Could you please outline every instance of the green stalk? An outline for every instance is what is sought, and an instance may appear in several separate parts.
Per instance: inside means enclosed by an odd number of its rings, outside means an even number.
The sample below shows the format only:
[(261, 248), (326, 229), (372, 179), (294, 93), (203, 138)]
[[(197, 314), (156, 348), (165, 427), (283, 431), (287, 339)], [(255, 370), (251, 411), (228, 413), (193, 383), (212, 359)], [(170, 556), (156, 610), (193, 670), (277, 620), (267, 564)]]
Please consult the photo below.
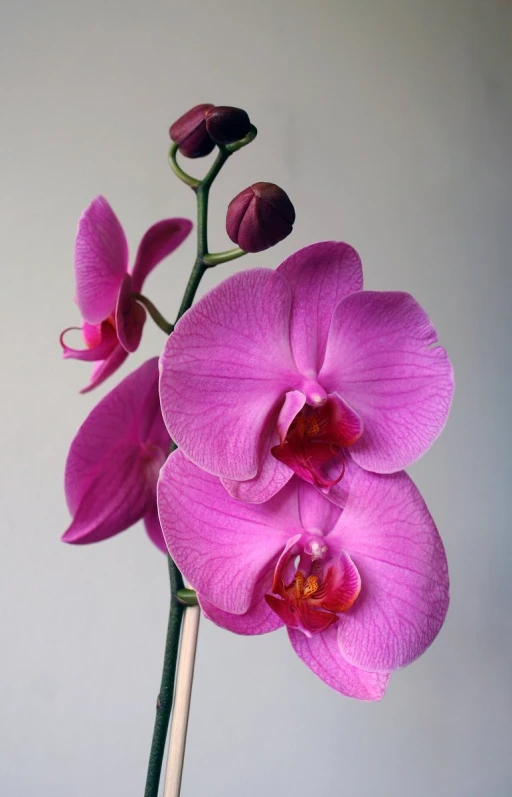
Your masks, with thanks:
[(158, 327), (164, 331), (168, 335), (172, 332), (174, 328), (172, 324), (168, 322), (152, 302), (145, 296), (137, 292), (132, 294), (132, 298), (133, 298), (145, 307), (151, 317)]
[(193, 188), (197, 198), (197, 257), (181, 303), (176, 321), (191, 307), (200, 282), (207, 268), (204, 258), (208, 253), (208, 235), (207, 224), (209, 191), (215, 178), (228, 158), (230, 153), (224, 148), (219, 148), (219, 152), (210, 170), (202, 182), (197, 186)]
[[(171, 599), (162, 675), (149, 761), (144, 797), (158, 797), (163, 757), (174, 694), (174, 688), (181, 627), (185, 605), (195, 605), (197, 599), (193, 591), (185, 591), (182, 575), (170, 555), (168, 559), (170, 581)], [(172, 146), (169, 155), (169, 161), (175, 174), (197, 194), (197, 256), (185, 290), (176, 321), (191, 307), (201, 280), (207, 268), (245, 254), (242, 250), (237, 249), (211, 256), (209, 262), (207, 221), (209, 193), (212, 183), (231, 154), (252, 141), (256, 134), (255, 128), (242, 141), (228, 147), (219, 147), (218, 155), (210, 170), (201, 182), (187, 174), (179, 167), (176, 160), (177, 146)], [(163, 318), (159, 312), (146, 297), (139, 294), (135, 298), (144, 305), (158, 325), (166, 332), (172, 332), (173, 326)], [(172, 443), (170, 453), (177, 447)]]
[(158, 797), (160, 777), (169, 721), (173, 700), (175, 674), (178, 654), (180, 633), (182, 618), (185, 607), (176, 597), (177, 592), (185, 587), (180, 571), (169, 555), (168, 557), (171, 598), (166, 643), (160, 689), (157, 701), (156, 714), (145, 789), (144, 797)]

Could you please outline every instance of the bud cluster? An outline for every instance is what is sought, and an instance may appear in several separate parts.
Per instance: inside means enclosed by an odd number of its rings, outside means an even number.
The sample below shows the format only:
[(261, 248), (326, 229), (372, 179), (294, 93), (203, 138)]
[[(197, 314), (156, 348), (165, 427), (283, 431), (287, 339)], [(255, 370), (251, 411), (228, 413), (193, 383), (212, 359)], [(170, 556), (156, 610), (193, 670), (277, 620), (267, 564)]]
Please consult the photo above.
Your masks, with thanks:
[(197, 158), (206, 156), (212, 151), (215, 145), (228, 145), (244, 138), (250, 132), (251, 124), (248, 114), (242, 109), (226, 106), (215, 106), (209, 103), (205, 103), (193, 107), (172, 124), (169, 131), (171, 140), (177, 144), (180, 152), (183, 156), (190, 158)]
[[(291, 233), (295, 219), (295, 211), (293, 205), (285, 191), (275, 184), (267, 182), (257, 182), (239, 193), (229, 204), (226, 220), (227, 233), (231, 240), (246, 252), (256, 253), (272, 247)], [(225, 147), (243, 140), (253, 128), (249, 116), (245, 110), (228, 106), (216, 106), (210, 103), (203, 103), (193, 107), (172, 124), (169, 131), (170, 137), (177, 147), (181, 155), (188, 158), (199, 158), (209, 155), (216, 146)]]

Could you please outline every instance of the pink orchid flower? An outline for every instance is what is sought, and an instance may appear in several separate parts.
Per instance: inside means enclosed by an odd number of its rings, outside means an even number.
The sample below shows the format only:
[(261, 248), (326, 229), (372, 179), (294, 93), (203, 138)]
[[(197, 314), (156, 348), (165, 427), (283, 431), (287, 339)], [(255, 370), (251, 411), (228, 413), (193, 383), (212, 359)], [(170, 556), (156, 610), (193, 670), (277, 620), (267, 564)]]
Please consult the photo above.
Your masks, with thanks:
[(80, 350), (71, 348), (64, 343), (64, 335), (75, 327), (65, 329), (60, 338), (65, 358), (72, 358), (96, 363), (90, 382), (81, 392), (86, 393), (101, 383), (119, 368), (130, 352), (134, 352), (139, 345), (146, 316), (145, 308), (132, 298), (132, 294), (141, 291), (145, 279), (158, 263), (176, 249), (193, 228), (191, 222), (181, 218), (165, 219), (151, 226), (141, 240), (132, 271), (128, 267), (128, 247), (125, 235), (119, 221), (107, 201), (99, 195), (89, 206), (80, 218), (76, 240), (74, 262), (76, 290), (75, 300), (83, 317), (82, 334), (87, 348)]
[(163, 414), (172, 438), (192, 462), (221, 479), (232, 496), (251, 502), (264, 502), (282, 488), (294, 473), (325, 491), (342, 478), (349, 455), (362, 468), (380, 473), (398, 472), (419, 458), (439, 435), (447, 419), (453, 391), (452, 367), (427, 316), (414, 299), (406, 293), (362, 291), (362, 266), (356, 251), (345, 243), (323, 242), (298, 251), (275, 271), (264, 269), (249, 270), (230, 277), (205, 296), (181, 318), (162, 355), (160, 385)]
[(72, 443), (67, 460), (65, 474), (65, 489), (68, 506), (73, 519), (62, 538), (65, 542), (79, 544), (98, 542), (121, 532), (143, 519), (149, 537), (161, 550), (166, 551), (158, 518), (156, 503), (156, 487), (159, 471), (169, 452), (170, 440), (161, 414), (158, 391), (158, 359), (153, 357), (128, 376), (99, 402), (82, 425)]
[(443, 623), (449, 602), (449, 583), (446, 557), (437, 529), (416, 487), (404, 472), (380, 476), (350, 464), (347, 476), (350, 486), (342, 508), (304, 481), (294, 477), (275, 497), (262, 504), (240, 502), (230, 496), (218, 478), (201, 470), (178, 451), (172, 454), (162, 469), (158, 485), (159, 516), (169, 551), (188, 581), (196, 588), (202, 609), (213, 622), (236, 633), (249, 635), (267, 633), (285, 625), (295, 652), (314, 673), (341, 694), (365, 700), (380, 700), (386, 689), (390, 672), (415, 660), (432, 643)]

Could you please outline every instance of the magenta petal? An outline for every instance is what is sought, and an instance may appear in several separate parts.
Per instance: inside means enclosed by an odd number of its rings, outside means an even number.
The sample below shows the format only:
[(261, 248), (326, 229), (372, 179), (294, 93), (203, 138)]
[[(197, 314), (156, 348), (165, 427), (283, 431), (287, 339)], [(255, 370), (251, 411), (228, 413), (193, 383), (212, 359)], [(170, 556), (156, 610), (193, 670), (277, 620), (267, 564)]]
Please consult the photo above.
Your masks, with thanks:
[(261, 269), (235, 274), (213, 289), (185, 314), (168, 340), (161, 361), (161, 381), (160, 386), (163, 414), (171, 436), (189, 459), (205, 470), (228, 479), (243, 480), (252, 479), (257, 473), (261, 464), (261, 439), (269, 419), (281, 398), (300, 378), (294, 367), (289, 346), (289, 328), (290, 289), (283, 277), (273, 271)]
[[(175, 451), (168, 459), (161, 472), (158, 487), (158, 508), (163, 531), (171, 555), (186, 578), (203, 598), (224, 611), (235, 614), (245, 614), (257, 597), (255, 590), (261, 588), (261, 577), (278, 556), (290, 535), (287, 530), (290, 523), (298, 523), (297, 490), (286, 487), (276, 496), (264, 504), (249, 504), (235, 501), (227, 492), (218, 478), (201, 470), (187, 460), (181, 451)], [(271, 573), (267, 578), (270, 586)]]
[(353, 666), (344, 659), (339, 648), (337, 638), (338, 634), (337, 626), (333, 626), (322, 633), (316, 634), (309, 638), (300, 631), (289, 629), (288, 634), (294, 650), (301, 660), (322, 680), (329, 686), (344, 695), (350, 697), (366, 701), (377, 701), (383, 699), (389, 680), (389, 673), (364, 671)]
[(279, 414), (277, 422), (277, 430), (281, 445), (283, 444), (290, 426), (296, 416), (304, 406), (306, 402), (306, 396), (300, 390), (294, 390), (286, 393), (284, 402)]
[[(150, 421), (151, 434), (142, 430), (148, 427), (148, 406), (154, 414), (158, 412), (158, 358), (152, 358), (130, 374), (102, 399), (94, 408), (79, 429), (71, 445), (66, 464), (65, 481), (66, 496), (71, 514), (75, 514), (90, 484), (104, 469), (104, 461), (111, 461), (112, 452), (118, 452), (118, 466), (122, 466), (123, 459), (119, 447), (125, 444), (134, 448), (147, 443), (159, 447), (160, 439), (153, 435), (154, 420)], [(148, 400), (153, 397), (153, 403), (148, 404)]]
[(339, 520), (341, 513), (341, 507), (325, 497), (323, 493), (316, 488), (304, 481), (299, 481), (297, 487), (298, 491), (299, 511), (301, 523), (304, 529), (316, 533), (320, 532), (324, 535), (329, 534)]
[(149, 538), (163, 553), (167, 554), (167, 547), (163, 535), (158, 515), (156, 500), (144, 517), (144, 523), (147, 534)]
[(444, 621), (449, 601), (449, 579), (445, 552), (434, 523), (417, 488), (404, 472), (386, 476), (372, 474), (360, 469), (352, 480), (347, 503), (339, 521), (331, 534), (351, 556), (361, 576), (361, 592), (353, 606), (340, 620), (339, 641), (343, 656), (353, 664), (366, 670), (388, 671), (408, 664), (424, 652), (437, 635)]
[(286, 485), (293, 475), (293, 471), (286, 465), (278, 461), (271, 453), (271, 446), (278, 442), (278, 435), (275, 428), (275, 421), (272, 417), (269, 422), (261, 441), (260, 458), (261, 464), (255, 477), (249, 480), (241, 481), (220, 479), (227, 490), (235, 499), (251, 503), (263, 503), (275, 495)]
[(115, 316), (115, 320), (118, 338), (120, 343), (127, 352), (132, 353), (137, 349), (140, 343), (144, 324), (146, 320), (146, 312), (143, 306), (132, 298), (133, 289), (131, 276), (126, 274), (121, 285), (118, 297)]
[(262, 463), (256, 476), (249, 480), (241, 481), (222, 479), (222, 483), (231, 496), (238, 500), (251, 503), (262, 503), (268, 500), (278, 493), (289, 481), (293, 475), (293, 471), (285, 464), (276, 460), (269, 449), (266, 455), (262, 455)]
[(267, 604), (264, 599), (260, 600), (244, 614), (231, 614), (219, 609), (200, 595), (199, 600), (202, 609), (206, 617), (219, 626), (235, 633), (243, 635), (258, 635), (268, 633), (282, 627), (282, 622), (276, 614)]
[[(72, 327), (66, 329), (61, 333), (60, 342), (63, 349), (63, 355), (64, 359), (75, 359), (88, 362), (95, 362), (105, 360), (113, 351), (116, 347), (118, 342), (116, 333), (112, 325), (107, 321), (98, 326), (99, 332), (97, 336), (97, 341), (94, 345), (90, 345), (84, 349), (74, 349), (66, 345), (64, 341), (65, 334), (70, 331), (80, 331), (80, 328)], [(90, 328), (91, 325), (85, 325)]]
[(281, 264), (277, 270), (288, 281), (292, 288), (293, 298), (291, 318), (291, 342), (294, 358), (298, 368), (303, 374), (312, 369), (316, 374), (322, 365), (330, 322), (336, 305), (351, 293), (361, 291), (363, 286), (363, 278), (361, 262), (358, 253), (346, 243), (328, 241), (314, 244), (298, 251)]
[(362, 418), (364, 434), (351, 448), (351, 456), (362, 467), (380, 473), (392, 472), (408, 466), (424, 453), (439, 435), (446, 421), (453, 393), (453, 372), (446, 350), (436, 345), (437, 335), (426, 314), (409, 294), (365, 292), (349, 296), (336, 307), (329, 334), (324, 364), (318, 378), (326, 390), (338, 392)]
[(181, 218), (173, 218), (160, 221), (148, 229), (140, 242), (132, 272), (133, 292), (140, 292), (145, 280), (154, 267), (177, 248), (189, 234), (192, 228), (192, 224), (189, 220)]
[(124, 362), (128, 356), (128, 352), (119, 344), (118, 344), (107, 359), (98, 363), (93, 370), (89, 383), (79, 392), (84, 394), (90, 391), (102, 383), (116, 371)]
[(157, 359), (153, 358), (142, 365), (101, 400), (81, 426), (71, 446), (66, 465), (65, 482), (66, 496), (73, 521), (63, 537), (64, 542), (89, 543), (105, 539), (126, 529), (146, 515), (148, 533), (161, 548), (163, 542), (157, 540), (155, 525), (156, 518), (155, 505), (156, 484), (160, 468), (165, 459), (169, 444), (167, 437), (164, 448), (160, 447), (160, 432), (153, 416), (161, 415), (158, 400), (158, 370)]
[(76, 302), (84, 319), (93, 325), (105, 320), (114, 310), (121, 282), (128, 267), (128, 248), (123, 230), (116, 216), (108, 203), (103, 197), (98, 196), (84, 212), (79, 221), (74, 257), (76, 290)]
[(62, 540), (69, 543), (87, 544), (106, 539), (132, 526), (144, 516), (152, 499), (152, 490), (145, 476), (144, 463), (141, 458), (139, 446), (129, 442), (121, 444), (99, 463), (92, 481), (87, 486), (76, 509), (72, 523), (64, 534)]

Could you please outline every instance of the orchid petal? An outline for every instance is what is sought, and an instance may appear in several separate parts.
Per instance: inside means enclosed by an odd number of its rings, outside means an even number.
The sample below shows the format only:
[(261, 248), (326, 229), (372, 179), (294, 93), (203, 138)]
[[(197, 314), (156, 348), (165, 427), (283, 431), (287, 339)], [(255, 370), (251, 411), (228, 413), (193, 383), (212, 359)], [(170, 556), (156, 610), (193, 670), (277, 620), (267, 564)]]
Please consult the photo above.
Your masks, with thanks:
[(198, 597), (203, 612), (207, 618), (217, 625), (232, 632), (243, 635), (258, 635), (268, 633), (276, 630), (282, 627), (283, 623), (275, 613), (267, 604), (264, 600), (260, 600), (244, 614), (231, 614), (219, 609), (200, 595)]
[(292, 422), (305, 405), (306, 401), (306, 396), (300, 390), (294, 390), (286, 393), (284, 402), (279, 413), (277, 424), (277, 429), (280, 444), (283, 445), (289, 428)]
[(261, 440), (261, 464), (256, 476), (249, 480), (241, 481), (221, 479), (225, 488), (235, 499), (251, 503), (262, 503), (270, 499), (286, 485), (293, 475), (293, 471), (286, 465), (278, 461), (271, 453), (271, 443), (277, 443), (278, 437), (273, 422), (269, 421), (266, 431)]
[(304, 481), (297, 482), (300, 521), (303, 528), (311, 533), (323, 536), (329, 534), (339, 520), (341, 513), (341, 507), (327, 499), (323, 493)]
[(292, 523), (298, 524), (297, 492), (286, 487), (276, 496), (264, 504), (249, 504), (233, 501), (218, 478), (199, 469), (185, 457), (181, 451), (174, 451), (162, 469), (158, 485), (158, 502), (161, 525), (171, 555), (186, 578), (205, 599), (224, 611), (235, 614), (245, 614), (253, 604), (262, 574), (278, 556), (290, 535), (286, 528)]
[(111, 376), (114, 372), (120, 368), (128, 356), (128, 353), (119, 343), (106, 360), (100, 362), (94, 367), (89, 383), (79, 392), (83, 394), (87, 393), (98, 386)]
[(159, 221), (148, 229), (140, 242), (132, 272), (132, 283), (134, 292), (140, 292), (146, 278), (156, 265), (175, 250), (188, 236), (192, 228), (192, 224), (189, 220), (181, 218), (172, 218)]
[(360, 469), (352, 480), (347, 503), (338, 523), (328, 538), (332, 543), (335, 539), (349, 554), (361, 575), (361, 593), (350, 610), (340, 619), (339, 644), (344, 657), (355, 666), (372, 671), (388, 671), (408, 664), (424, 652), (439, 632), (447, 611), (449, 599), (449, 580), (445, 552), (433, 520), (412, 480), (404, 472), (386, 476), (369, 473)]
[(403, 293), (365, 292), (351, 295), (338, 304), (335, 310), (329, 334), (324, 362), (319, 379), (326, 390), (338, 392), (362, 418), (364, 434), (351, 448), (351, 455), (360, 466), (379, 473), (393, 472), (409, 465), (424, 453), (439, 435), (446, 421), (453, 393), (453, 379), (452, 368), (445, 349), (431, 346), (437, 341), (437, 335), (426, 314), (410, 295)]
[(126, 274), (121, 285), (116, 307), (115, 319), (118, 341), (127, 352), (132, 353), (137, 349), (140, 343), (143, 329), (146, 319), (146, 312), (143, 306), (132, 298), (133, 289), (131, 276)]
[(329, 686), (345, 696), (367, 701), (377, 701), (383, 699), (389, 680), (389, 673), (364, 671), (353, 666), (344, 659), (340, 651), (337, 640), (338, 633), (337, 626), (332, 626), (322, 633), (308, 637), (300, 631), (289, 629), (288, 634), (294, 650), (301, 660), (322, 680)]
[(71, 445), (66, 464), (65, 479), (66, 496), (70, 512), (74, 515), (90, 485), (98, 475), (105, 470), (104, 461), (111, 461), (112, 453), (118, 451), (119, 458), (115, 467), (123, 467), (122, 458), (124, 450), (120, 452), (119, 446), (125, 444), (133, 449), (139, 449), (141, 445), (148, 442), (158, 445), (161, 440), (143, 433), (144, 427), (148, 424), (149, 400), (153, 396), (152, 413), (158, 413), (158, 359), (153, 357), (128, 376), (96, 405), (79, 429)]
[(284, 278), (275, 272), (261, 269), (236, 274), (216, 287), (184, 315), (169, 338), (161, 362), (161, 380), (160, 387), (163, 415), (172, 438), (191, 461), (205, 470), (228, 479), (247, 480), (256, 476), (260, 466), (260, 439), (271, 415), (284, 394), (299, 378), (291, 357), (288, 328), (290, 303), (290, 289)]
[(118, 293), (122, 280), (128, 266), (128, 249), (126, 239), (120, 223), (109, 204), (103, 197), (99, 196), (89, 206), (80, 217), (76, 239), (74, 261), (75, 267), (76, 301), (84, 319), (92, 324), (97, 324), (104, 320), (114, 311)]
[(74, 514), (72, 522), (62, 537), (62, 541), (78, 544), (84, 544), (96, 542), (106, 539), (132, 526), (145, 515), (152, 497), (152, 491), (145, 475), (145, 463), (140, 455), (140, 451), (130, 442), (121, 444), (103, 459), (92, 480), (83, 494)]
[(261, 467), (256, 476), (249, 480), (240, 481), (225, 479), (221, 480), (228, 493), (237, 500), (252, 503), (263, 503), (273, 497), (289, 482), (293, 475), (293, 471), (286, 465), (276, 460), (269, 451), (264, 457)]
[(144, 517), (144, 523), (147, 535), (150, 539), (163, 553), (167, 554), (167, 548), (158, 516), (156, 500)]
[(361, 291), (363, 286), (362, 265), (358, 254), (352, 247), (345, 243), (329, 241), (317, 243), (299, 250), (280, 265), (276, 271), (286, 278), (292, 288), (293, 298), (291, 318), (291, 344), (294, 358), (298, 369), (303, 373), (310, 371), (318, 373), (323, 360), (331, 317), (338, 302), (353, 292)]

